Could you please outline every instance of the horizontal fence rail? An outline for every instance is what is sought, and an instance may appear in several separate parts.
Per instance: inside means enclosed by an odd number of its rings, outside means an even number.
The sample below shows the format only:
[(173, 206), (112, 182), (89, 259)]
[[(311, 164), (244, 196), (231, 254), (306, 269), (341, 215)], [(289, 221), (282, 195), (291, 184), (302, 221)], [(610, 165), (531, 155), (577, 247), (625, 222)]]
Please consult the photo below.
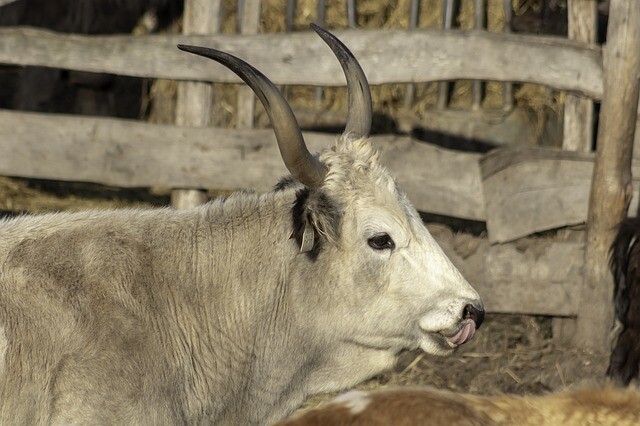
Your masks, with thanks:
[[(338, 86), (346, 84), (338, 63), (324, 43), (312, 31), (284, 34), (183, 36), (179, 35), (117, 36), (89, 36), (67, 35), (25, 27), (0, 29), (0, 63), (54, 67), (83, 71), (102, 72), (141, 77), (207, 81), (222, 83), (236, 83), (240, 80), (230, 71), (205, 59), (177, 51), (176, 44), (196, 44), (223, 50), (245, 59), (264, 72), (275, 84)], [(470, 79), (526, 82), (545, 85), (555, 89), (579, 93), (595, 99), (602, 98), (602, 55), (600, 47), (559, 38), (453, 30), (444, 31), (422, 29), (418, 30), (348, 30), (335, 32), (349, 47), (359, 59), (371, 84), (425, 82), (443, 80)]]
[[(0, 111), (0, 152), (12, 153), (0, 157), (0, 175), (93, 182), (124, 187), (162, 186), (171, 187), (195, 187), (225, 189), (251, 188), (260, 191), (269, 191), (287, 171), (283, 164), (272, 129), (231, 129), (183, 127), (145, 123), (137, 121), (4, 111)], [(476, 220), (484, 219), (484, 205), (480, 183), (479, 154), (450, 151), (403, 136), (382, 136), (374, 138), (374, 145), (380, 150), (383, 163), (390, 168), (419, 210)], [(316, 152), (334, 144), (335, 135), (306, 132), (305, 138), (310, 150)]]
[[(0, 175), (91, 182), (124, 187), (162, 186), (171, 187), (195, 187), (233, 190), (244, 187), (266, 192), (286, 173), (271, 129), (239, 129), (199, 128), (152, 124), (137, 121), (51, 114), (26, 113), (0, 110), (0, 151), (12, 154), (0, 157)], [(431, 213), (479, 221), (486, 221), (491, 242), (506, 242), (537, 232), (585, 222), (594, 157), (593, 153), (574, 153), (546, 148), (505, 147), (485, 155), (446, 149), (405, 136), (386, 135), (373, 137), (374, 144), (381, 153), (381, 160), (398, 180), (418, 210)], [(305, 137), (312, 153), (333, 145), (336, 136), (305, 131)], [(636, 206), (640, 175), (640, 160), (633, 160), (635, 198), (630, 205)]]

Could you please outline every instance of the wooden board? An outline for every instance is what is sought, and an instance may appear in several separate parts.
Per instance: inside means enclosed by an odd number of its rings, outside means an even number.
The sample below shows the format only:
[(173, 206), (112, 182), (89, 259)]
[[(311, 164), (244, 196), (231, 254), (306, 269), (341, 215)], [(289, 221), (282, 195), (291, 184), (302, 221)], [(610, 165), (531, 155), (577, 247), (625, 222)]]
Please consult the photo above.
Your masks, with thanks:
[[(11, 153), (0, 157), (0, 175), (92, 182), (125, 187), (155, 186), (215, 188), (225, 190), (244, 188), (266, 191), (287, 172), (279, 155), (271, 129), (240, 130), (211, 128), (203, 129), (151, 124), (128, 120), (0, 111), (0, 152)], [(585, 222), (594, 154), (572, 153), (540, 148), (501, 148), (485, 155), (447, 150), (403, 136), (381, 136), (373, 139), (382, 153), (382, 160), (419, 210), (449, 216), (487, 222), (491, 243), (510, 241), (536, 232)], [(334, 143), (335, 135), (304, 132), (311, 151), (316, 152)], [(635, 216), (639, 200), (640, 161), (634, 161), (634, 194), (629, 213)]]
[[(254, 121), (256, 106), (256, 98), (250, 87), (244, 85), (238, 88), (237, 101), (236, 128), (242, 128), (249, 129), (254, 127)], [(259, 30), (260, 17), (261, 11), (261, 1), (257, 0), (247, 1), (242, 3), (241, 18), (240, 30), (242, 35), (257, 34)]]
[[(250, 188), (259, 191), (268, 191), (287, 171), (279, 154), (272, 129), (254, 129), (250, 130), (182, 127), (144, 123), (135, 121), (48, 114), (24, 113), (0, 111), (0, 153), (0, 175), (93, 182), (124, 187), (162, 186), (169, 187), (194, 187), (224, 189)], [(484, 203), (480, 185), (479, 154), (461, 153), (440, 148), (405, 137), (395, 136), (383, 136), (373, 139), (380, 150), (383, 164), (387, 166), (419, 210), (474, 220), (484, 220)], [(304, 133), (310, 150), (316, 152), (335, 143), (335, 135)]]
[(426, 110), (418, 116), (412, 113), (399, 113), (395, 118), (400, 131), (408, 133), (417, 130), (427, 130), (480, 142), (496, 145), (514, 144), (519, 145), (528, 145), (536, 143), (537, 136), (530, 124), (536, 120), (531, 111), (521, 108), (515, 108), (510, 110), (480, 110), (476, 111), (449, 109), (434, 109)]
[[(563, 149), (571, 151), (591, 152), (592, 151), (594, 122), (594, 105), (590, 99), (568, 94), (565, 99), (564, 118), (564, 132)], [(570, 39), (590, 43), (597, 43), (597, 0), (568, 0), (568, 35)]]
[[(495, 150), (484, 157), (480, 163), (487, 218), (487, 228), (491, 243), (510, 241), (533, 233), (570, 225), (579, 224), (586, 221), (594, 158), (594, 154), (562, 151), (553, 149), (521, 147), (506, 147)], [(640, 173), (640, 164), (634, 163), (635, 169)], [(635, 195), (637, 201), (638, 186), (636, 181)]]
[[(22, 27), (0, 29), (0, 64), (33, 65), (145, 77), (218, 82), (239, 82), (238, 78), (231, 72), (209, 60), (178, 51), (175, 46), (179, 43), (200, 45), (224, 50), (248, 60), (277, 84), (290, 84), (340, 86), (345, 84), (343, 74), (336, 58), (315, 33), (309, 31), (290, 34), (267, 34), (239, 36), (220, 35), (200, 36), (167, 35), (129, 36), (90, 36), (68, 35)], [(574, 91), (596, 99), (602, 97), (602, 61), (600, 48), (559, 38), (453, 30), (443, 31), (422, 29), (409, 31), (399, 30), (348, 30), (335, 32), (359, 59), (371, 84), (422, 82), (461, 79), (496, 80), (536, 83), (563, 90)]]
[[(181, 126), (207, 127), (210, 123), (211, 115), (212, 88), (210, 83), (185, 81), (178, 84), (176, 102), (176, 113), (175, 124)], [(222, 17), (221, 0), (185, 0), (182, 24), (182, 34), (206, 34), (219, 32)], [(193, 207), (205, 203), (207, 199), (206, 191), (196, 188), (179, 188), (171, 191), (171, 203), (173, 207), (179, 209)]]

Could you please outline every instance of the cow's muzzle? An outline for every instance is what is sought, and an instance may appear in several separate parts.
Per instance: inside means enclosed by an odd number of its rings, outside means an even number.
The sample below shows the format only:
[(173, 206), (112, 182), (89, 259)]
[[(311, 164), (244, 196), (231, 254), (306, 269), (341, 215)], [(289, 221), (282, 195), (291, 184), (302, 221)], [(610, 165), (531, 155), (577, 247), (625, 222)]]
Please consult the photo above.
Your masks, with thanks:
[(484, 319), (485, 312), (482, 306), (477, 307), (472, 304), (468, 304), (463, 308), (462, 320), (458, 329), (452, 334), (445, 336), (448, 344), (452, 347), (456, 347), (470, 341), (474, 336), (476, 331), (481, 325)]

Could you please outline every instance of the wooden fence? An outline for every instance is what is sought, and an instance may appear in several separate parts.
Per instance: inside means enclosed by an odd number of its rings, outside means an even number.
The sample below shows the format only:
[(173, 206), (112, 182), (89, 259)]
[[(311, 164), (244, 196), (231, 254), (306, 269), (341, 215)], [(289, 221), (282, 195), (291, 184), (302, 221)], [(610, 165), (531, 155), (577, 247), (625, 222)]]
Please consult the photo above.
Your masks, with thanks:
[[(475, 249), (462, 253), (455, 236), (434, 232), (454, 261), (472, 280), (486, 299), (489, 311), (570, 316), (579, 314), (579, 298), (574, 297), (582, 289), (584, 244), (541, 240), (524, 249), (511, 241), (537, 232), (586, 222), (595, 154), (510, 146), (485, 154), (452, 151), (404, 136), (376, 136), (375, 144), (382, 152), (382, 160), (401, 183), (418, 210), (487, 223), (489, 238), (465, 242)], [(130, 120), (0, 111), (0, 164), (0, 175), (93, 182), (125, 187), (160, 185), (169, 187), (267, 190), (285, 172), (271, 130), (252, 129), (252, 112), (238, 129), (199, 127), (187, 118), (178, 125), (159, 125)], [(196, 44), (220, 49), (248, 60), (277, 84), (331, 86), (345, 84), (340, 66), (324, 43), (312, 31), (278, 34), (257, 34), (256, 2), (246, 2), (245, 34), (234, 36), (218, 34), (213, 23), (208, 35), (84, 36), (62, 34), (30, 28), (0, 28), (0, 64), (32, 65), (142, 77), (175, 79), (186, 82), (239, 83), (238, 77), (213, 62), (178, 51), (175, 44)], [(454, 30), (348, 30), (334, 31), (357, 56), (372, 84), (429, 82), (462, 79), (533, 83), (579, 95), (578, 103), (604, 99), (603, 49), (593, 43), (550, 37)], [(335, 135), (305, 133), (311, 152), (330, 144)], [(240, 95), (242, 110), (252, 111), (253, 96)], [(634, 176), (640, 177), (640, 162), (633, 161)], [(640, 185), (634, 180), (635, 195)]]

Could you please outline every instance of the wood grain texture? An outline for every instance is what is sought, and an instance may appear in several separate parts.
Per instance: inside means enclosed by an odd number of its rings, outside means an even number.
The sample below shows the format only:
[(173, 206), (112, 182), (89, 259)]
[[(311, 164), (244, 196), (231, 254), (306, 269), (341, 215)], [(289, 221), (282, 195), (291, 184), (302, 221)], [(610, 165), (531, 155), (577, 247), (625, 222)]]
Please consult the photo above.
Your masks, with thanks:
[[(592, 151), (594, 122), (594, 105), (591, 99), (569, 94), (565, 97), (563, 149), (574, 151), (588, 152)], [(589, 43), (596, 43), (597, 33), (597, 0), (568, 0), (568, 37), (573, 40)]]
[[(176, 125), (181, 126), (207, 127), (210, 123), (211, 115), (212, 88), (210, 83), (185, 81), (179, 83), (177, 90), (176, 111)], [(183, 34), (206, 34), (219, 32), (221, 23), (221, 0), (186, 0), (184, 4), (183, 29)], [(191, 189), (182, 188), (171, 192), (171, 203), (174, 208), (184, 209), (199, 205), (207, 201), (207, 192), (197, 188)]]
[[(182, 188), (196, 187), (229, 190), (244, 188), (266, 191), (286, 172), (271, 129), (249, 130), (168, 126), (126, 120), (0, 111), (0, 151), (12, 154), (0, 157), (0, 175), (94, 182), (124, 187), (159, 186)], [(593, 164), (593, 154), (573, 153), (550, 149), (523, 147), (504, 147), (486, 155), (448, 150), (403, 136), (377, 136), (374, 143), (382, 151), (382, 160), (420, 211), (486, 222), (492, 242), (509, 241), (535, 232), (585, 222)], [(311, 152), (316, 152), (332, 144), (335, 139), (334, 135), (304, 132)], [(638, 205), (638, 180), (635, 183), (633, 207)], [(635, 161), (634, 175), (640, 177), (640, 162)]]
[[(30, 28), (0, 28), (0, 63), (19, 65), (34, 65), (145, 77), (237, 83), (239, 79), (230, 71), (205, 59), (178, 51), (175, 46), (179, 43), (206, 46), (226, 51), (249, 61), (277, 84), (341, 86), (345, 84), (340, 66), (324, 43), (313, 32), (299, 32), (292, 34), (264, 34), (240, 37), (225, 35), (195, 36), (174, 35), (122, 36), (88, 36), (66, 35)], [(347, 30), (335, 32), (359, 59), (371, 84), (423, 82), (458, 79), (496, 80), (537, 83), (561, 90), (574, 91), (596, 99), (602, 97), (602, 64), (600, 47), (558, 38), (509, 34), (482, 33), (454, 30), (444, 31), (421, 29), (417, 30)]]
[(530, 110), (522, 108), (516, 108), (508, 111), (504, 110), (484, 110), (474, 111), (454, 109), (428, 109), (419, 115), (411, 113), (399, 113), (394, 117), (400, 131), (408, 133), (417, 129), (424, 129), (495, 145), (503, 145), (512, 144), (516, 145), (531, 144), (536, 142), (537, 135), (530, 125), (536, 119)]
[[(591, 152), (594, 141), (594, 104), (591, 99), (567, 93), (564, 103), (563, 130), (563, 149), (570, 151)], [(569, 39), (590, 43), (597, 43), (597, 0), (568, 0), (568, 35)], [(577, 326), (575, 318), (553, 318), (552, 323), (552, 330), (554, 342), (560, 345), (566, 345), (571, 343)]]
[[(230, 190), (245, 188), (261, 191), (270, 190), (280, 177), (288, 174), (281, 158), (271, 129), (255, 129), (251, 130), (183, 127), (151, 124), (128, 120), (0, 111), (0, 152), (11, 153), (0, 157), (0, 175), (94, 182), (124, 187), (158, 186), (184, 188), (194, 187)], [(374, 138), (374, 144), (381, 152), (382, 163), (387, 166), (418, 209), (439, 214), (484, 221), (484, 203), (480, 184), (479, 155), (448, 150), (400, 136), (381, 136)], [(316, 152), (332, 145), (337, 136), (305, 132), (305, 138), (311, 152)]]
[[(256, 98), (252, 90), (247, 86), (243, 85), (238, 89), (237, 102), (236, 128), (240, 128), (249, 129), (254, 127), (254, 120), (256, 108)], [(243, 1), (243, 8), (241, 18), (241, 35), (254, 35), (258, 33), (260, 20), (261, 4), (261, 0)]]
[(591, 308), (578, 316), (576, 334), (576, 345), (593, 350), (608, 350), (610, 330), (613, 318), (613, 281), (608, 266), (609, 249), (614, 237), (616, 225), (626, 216), (632, 195), (631, 168), (633, 139), (636, 125), (640, 86), (640, 5), (637, 0), (611, 0), (610, 5), (606, 48), (604, 54), (605, 71), (604, 76), (605, 95), (600, 112), (596, 154), (590, 197), (587, 224), (587, 242), (585, 254), (585, 279), (581, 294), (581, 305)]
[[(563, 149), (570, 151), (591, 152), (594, 142), (594, 102), (590, 99), (577, 95), (567, 94), (564, 103), (563, 130)], [(597, 0), (568, 0), (568, 35), (569, 39), (590, 43), (597, 43)], [(573, 338), (577, 326), (575, 318), (553, 318), (552, 323), (554, 341), (558, 344), (563, 345), (569, 344)]]
[(494, 151), (481, 160), (481, 170), (487, 213), (487, 228), (490, 241), (494, 243), (513, 240), (531, 233), (584, 222), (587, 215), (587, 203), (593, 165), (593, 156), (554, 150), (548, 150), (524, 147), (510, 147)]
[[(553, 149), (511, 146), (494, 150), (483, 158), (480, 163), (487, 219), (487, 228), (490, 241), (494, 243), (510, 241), (533, 233), (576, 224), (584, 223), (587, 219), (589, 196), (594, 166), (594, 155), (590, 153), (569, 152)], [(636, 180), (634, 195), (637, 201), (640, 180)], [(640, 163), (635, 162), (636, 176), (640, 177)]]

